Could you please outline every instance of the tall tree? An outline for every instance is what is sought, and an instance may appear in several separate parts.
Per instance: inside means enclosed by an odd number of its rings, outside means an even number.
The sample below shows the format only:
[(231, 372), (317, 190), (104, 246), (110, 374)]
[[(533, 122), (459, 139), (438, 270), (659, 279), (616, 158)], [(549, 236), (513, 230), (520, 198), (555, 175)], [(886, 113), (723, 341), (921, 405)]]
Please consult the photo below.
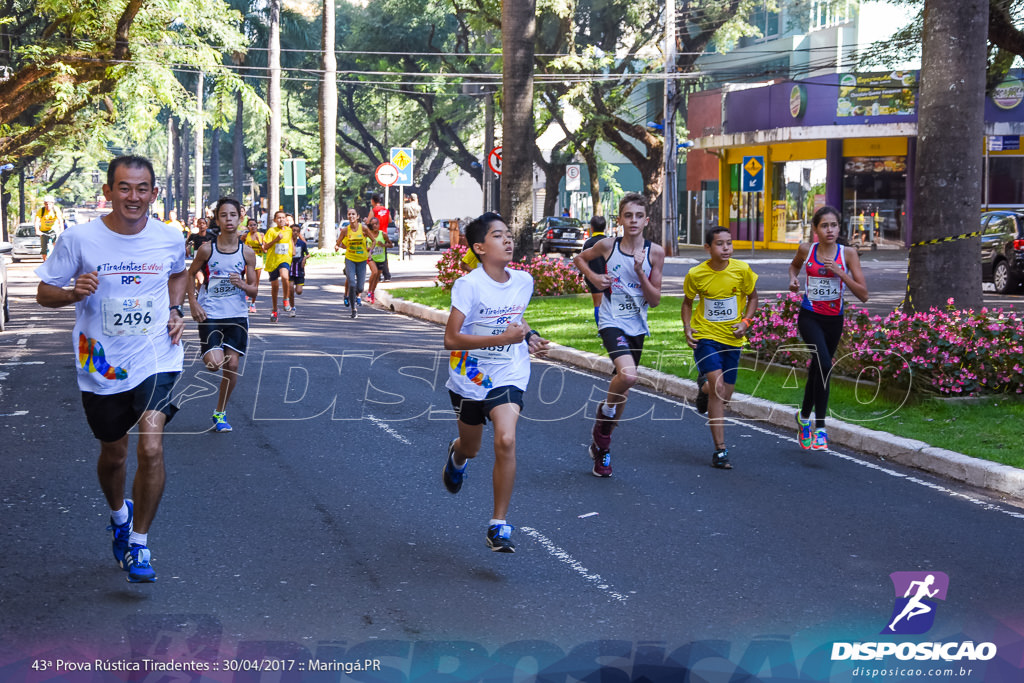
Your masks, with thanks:
[(336, 146), (338, 121), (337, 110), (337, 60), (335, 52), (335, 0), (323, 0), (322, 23), (322, 68), (323, 72), (320, 85), (320, 104), (319, 111), (321, 184), (320, 197), (320, 247), (324, 248), (335, 243), (335, 232), (336, 154)]
[(503, 116), (502, 175), (500, 204), (501, 212), (514, 235), (518, 258), (525, 259), (533, 255), (532, 230), (532, 204), (534, 119), (533, 114), (534, 80), (533, 75), (534, 43), (536, 35), (536, 0), (503, 0), (501, 11), (501, 26), (503, 65), (502, 106)]
[(281, 133), (281, 64), (280, 39), (281, 0), (268, 0), (268, 24), (269, 28), (268, 57), (269, 74), (267, 104), (270, 114), (267, 130), (267, 186), (268, 228), (273, 216), (280, 206)]
[(918, 311), (944, 306), (947, 298), (953, 297), (959, 307), (981, 307), (982, 299), (978, 237), (931, 244), (927, 242), (977, 231), (981, 195), (981, 148), (984, 136), (984, 99), (989, 5), (987, 0), (925, 0), (920, 95), (918, 113), (917, 171), (914, 178), (915, 200), (914, 241), (919, 244), (910, 250), (906, 308)]

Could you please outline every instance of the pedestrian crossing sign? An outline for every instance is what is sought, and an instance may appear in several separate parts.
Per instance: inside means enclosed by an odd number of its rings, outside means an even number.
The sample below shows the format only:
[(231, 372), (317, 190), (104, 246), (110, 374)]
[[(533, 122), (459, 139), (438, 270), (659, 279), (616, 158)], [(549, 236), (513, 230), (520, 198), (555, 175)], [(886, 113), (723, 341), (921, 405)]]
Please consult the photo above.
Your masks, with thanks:
[(414, 157), (412, 148), (401, 148), (393, 147), (390, 151), (390, 162), (399, 170), (399, 177), (395, 185), (398, 186), (411, 186), (413, 182)]
[(743, 158), (741, 192), (760, 192), (764, 191), (765, 176), (764, 169), (764, 156), (746, 156)]

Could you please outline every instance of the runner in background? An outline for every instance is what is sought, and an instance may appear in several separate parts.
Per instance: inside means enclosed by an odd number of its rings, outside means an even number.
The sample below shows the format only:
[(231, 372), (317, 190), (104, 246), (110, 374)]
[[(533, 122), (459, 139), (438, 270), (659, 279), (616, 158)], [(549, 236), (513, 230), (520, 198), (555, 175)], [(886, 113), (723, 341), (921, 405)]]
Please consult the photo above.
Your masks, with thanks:
[[(244, 243), (253, 250), (255, 257), (255, 272), (257, 284), (259, 283), (261, 274), (264, 268), (265, 248), (262, 235), (259, 230), (259, 225), (255, 219), (249, 218), (247, 222), (247, 230)], [(253, 314), (257, 312), (256, 301), (256, 296), (248, 297), (248, 313)]]
[(375, 291), (381, 277), (383, 268), (383, 264), (386, 257), (386, 249), (390, 245), (390, 241), (384, 231), (380, 231), (375, 220), (371, 216), (368, 225), (371, 236), (371, 245), (370, 258), (368, 262), (371, 272), (368, 288), (368, 300), (372, 303), (376, 302), (375, 295)]
[(280, 210), (275, 213), (274, 218), (275, 225), (265, 234), (264, 241), (267, 253), (265, 263), (271, 284), (272, 309), (271, 322), (278, 322), (278, 281), (281, 281), (284, 308), (286, 312), (290, 311), (290, 269), (292, 258), (292, 238), (291, 229), (286, 226), (287, 218), (285, 211)]
[[(847, 288), (864, 303), (869, 295), (856, 248), (843, 246), (838, 243), (841, 229), (840, 211), (830, 206), (824, 206), (817, 210), (812, 217), (812, 228), (818, 241), (814, 243), (801, 243), (789, 269), (791, 291), (798, 292), (800, 288), (799, 275), (804, 272), (804, 294), (798, 316), (798, 329), (803, 340), (813, 348), (802, 405), (796, 416), (799, 443), (803, 449), (828, 450), (828, 440), (825, 424), (828, 408), (830, 381), (834, 355), (841, 339), (844, 325), (844, 293)], [(815, 417), (813, 432), (810, 416), (813, 409)]]
[(684, 280), (684, 299), (680, 310), (687, 344), (693, 349), (698, 372), (697, 412), (707, 413), (715, 450), (710, 465), (722, 469), (732, 469), (724, 436), (724, 410), (733, 393), (737, 379), (740, 354), (758, 304), (756, 285), (758, 277), (747, 263), (732, 259), (732, 236), (726, 228), (718, 226), (708, 230), (705, 236), (705, 247), (710, 259), (690, 269)]
[(297, 316), (295, 301), (295, 297), (301, 295), (304, 283), (305, 275), (305, 267), (309, 252), (307, 244), (303, 239), (301, 235), (301, 227), (297, 224), (292, 224), (293, 254), (291, 268), (291, 285), (292, 289), (291, 304), (289, 315), (293, 317)]
[[(591, 235), (583, 245), (583, 251), (589, 249), (605, 238), (606, 219), (602, 216), (594, 216), (590, 219)], [(595, 324), (599, 324), (599, 308), (604, 295), (604, 290), (599, 290), (589, 279), (583, 278), (592, 297)], [(606, 264), (603, 257), (598, 256), (588, 263), (591, 271), (598, 274), (606, 272)]]
[(41, 255), (44, 263), (48, 257), (50, 241), (55, 241), (65, 226), (63, 213), (52, 195), (44, 198), (44, 205), (36, 214), (34, 220), (35, 226), (40, 235)]
[[(371, 197), (371, 213), (377, 220), (379, 228), (387, 236), (390, 223), (390, 213), (387, 208), (383, 205), (379, 194), (374, 193)], [(386, 250), (385, 249), (382, 271), (382, 281), (386, 282), (390, 281), (391, 277)]]

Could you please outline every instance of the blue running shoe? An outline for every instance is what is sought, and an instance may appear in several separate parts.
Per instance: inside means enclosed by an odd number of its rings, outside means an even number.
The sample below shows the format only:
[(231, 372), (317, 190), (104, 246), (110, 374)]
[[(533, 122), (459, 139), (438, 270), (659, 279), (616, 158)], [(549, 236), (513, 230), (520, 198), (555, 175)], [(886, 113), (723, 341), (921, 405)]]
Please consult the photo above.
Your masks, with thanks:
[(112, 550), (115, 560), (123, 570), (127, 570), (128, 566), (125, 562), (125, 557), (129, 550), (129, 538), (132, 530), (133, 516), (133, 503), (130, 499), (125, 501), (128, 509), (128, 519), (124, 524), (116, 525), (112, 517), (110, 519), (111, 524), (106, 529), (113, 532)]
[(486, 536), (486, 541), (489, 548), (494, 552), (515, 553), (515, 547), (509, 538), (514, 526), (507, 524), (489, 526)]
[(449, 443), (448, 454), (445, 465), (443, 469), (443, 482), (445, 487), (450, 493), (455, 494), (459, 492), (463, 483), (464, 474), (468, 466), (468, 462), (460, 469), (456, 468), (453, 461), (454, 455), (454, 448), (455, 438)]
[(156, 582), (156, 575), (150, 563), (151, 555), (150, 550), (145, 546), (136, 544), (132, 544), (124, 559), (128, 573), (128, 581), (133, 583), (152, 582)]
[(214, 428), (216, 432), (229, 432), (233, 430), (230, 424), (226, 422), (226, 412), (214, 412), (212, 416), (214, 423)]

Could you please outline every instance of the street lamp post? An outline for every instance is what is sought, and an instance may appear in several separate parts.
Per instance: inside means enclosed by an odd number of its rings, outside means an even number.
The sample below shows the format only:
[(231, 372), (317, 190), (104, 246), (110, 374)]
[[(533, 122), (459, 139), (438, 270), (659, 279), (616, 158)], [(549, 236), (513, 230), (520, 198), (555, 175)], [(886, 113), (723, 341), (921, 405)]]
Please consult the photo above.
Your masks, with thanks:
[(0, 226), (2, 226), (3, 232), (3, 241), (9, 241), (9, 234), (7, 226), (6, 218), (4, 214), (3, 199), (3, 174), (14, 169), (14, 164), (8, 163), (0, 166)]

